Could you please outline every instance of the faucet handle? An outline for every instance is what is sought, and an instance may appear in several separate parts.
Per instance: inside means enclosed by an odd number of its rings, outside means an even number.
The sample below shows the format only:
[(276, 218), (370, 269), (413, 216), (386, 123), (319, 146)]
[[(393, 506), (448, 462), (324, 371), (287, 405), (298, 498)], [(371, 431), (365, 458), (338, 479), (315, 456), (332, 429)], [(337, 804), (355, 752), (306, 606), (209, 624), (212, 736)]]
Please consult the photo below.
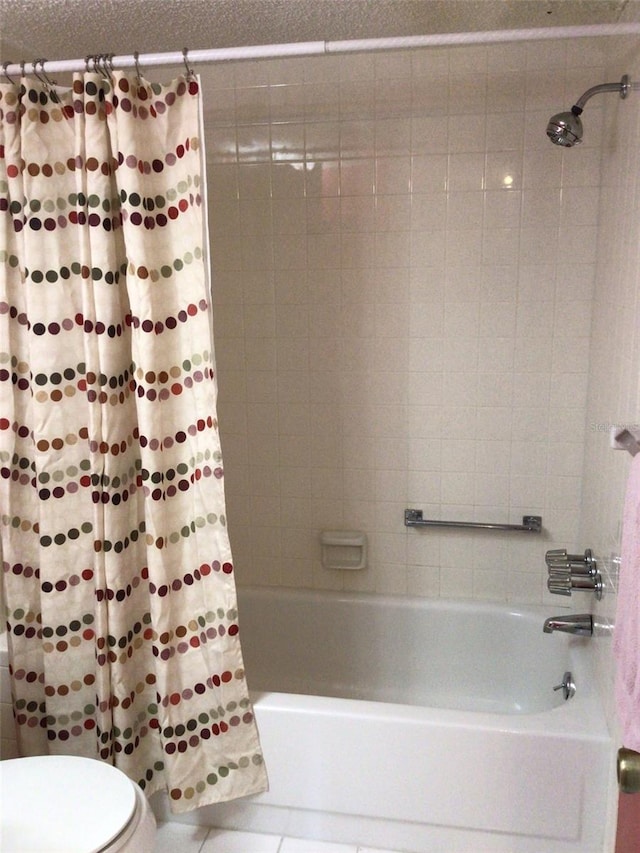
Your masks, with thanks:
[(545, 561), (547, 566), (551, 569), (557, 566), (563, 566), (567, 564), (568, 556), (566, 549), (554, 549), (546, 551), (545, 555)]
[(550, 574), (547, 583), (547, 588), (551, 593), (569, 596), (571, 595), (572, 585), (571, 576), (568, 572), (567, 574)]
[(572, 595), (572, 590), (593, 591), (597, 599), (600, 601), (603, 595), (604, 587), (601, 575), (597, 571), (593, 574), (550, 571), (547, 583), (547, 587), (550, 593), (568, 596)]
[(570, 577), (574, 570), (570, 563), (560, 563), (548, 565), (548, 573), (549, 577), (555, 576), (558, 577)]
[(553, 549), (546, 552), (545, 559), (549, 574), (553, 573), (560, 574), (571, 574), (594, 575), (597, 570), (597, 564), (590, 549), (585, 550), (584, 555), (568, 554), (566, 549)]
[(577, 554), (569, 554), (566, 549), (551, 549), (545, 552), (545, 560), (548, 565), (561, 562), (584, 562), (585, 556)]
[(601, 600), (603, 595), (604, 585), (600, 573), (597, 572), (592, 575), (572, 575), (570, 581), (572, 589), (592, 591), (594, 592), (597, 599)]
[(545, 555), (545, 559), (548, 565), (552, 561), (563, 561), (567, 559), (568, 555), (566, 549), (551, 549), (546, 551)]
[(545, 557), (545, 561), (550, 571), (555, 571), (561, 569), (569, 569), (584, 565), (585, 557), (574, 554), (570, 554), (564, 549), (553, 549), (546, 552)]

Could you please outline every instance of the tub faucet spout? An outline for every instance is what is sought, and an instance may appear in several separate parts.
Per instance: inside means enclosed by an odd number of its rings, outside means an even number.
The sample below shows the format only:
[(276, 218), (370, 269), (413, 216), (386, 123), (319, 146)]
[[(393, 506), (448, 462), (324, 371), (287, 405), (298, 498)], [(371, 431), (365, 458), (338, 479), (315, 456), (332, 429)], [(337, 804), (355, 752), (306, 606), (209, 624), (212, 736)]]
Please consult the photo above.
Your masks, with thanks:
[(544, 633), (550, 633), (557, 631), (582, 636), (592, 636), (593, 632), (593, 620), (591, 614), (574, 614), (564, 616), (550, 617), (545, 620), (543, 627)]

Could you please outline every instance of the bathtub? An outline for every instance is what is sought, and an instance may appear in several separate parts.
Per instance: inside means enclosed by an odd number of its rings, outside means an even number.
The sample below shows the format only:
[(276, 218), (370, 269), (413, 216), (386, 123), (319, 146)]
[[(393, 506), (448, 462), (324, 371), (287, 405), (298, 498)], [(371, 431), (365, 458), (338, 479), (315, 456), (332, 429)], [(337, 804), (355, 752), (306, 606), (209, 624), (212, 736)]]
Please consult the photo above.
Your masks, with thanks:
[[(478, 853), (492, 850), (513, 853), (602, 853), (613, 748), (593, 682), (588, 647), (593, 640), (541, 632), (547, 610), (383, 596), (240, 588), (238, 592), (245, 664), (270, 779), (270, 792), (231, 803), (211, 806), (194, 813), (187, 820), (228, 828), (254, 830), (420, 853)], [(552, 688), (571, 670), (577, 693), (568, 700)], [(167, 820), (166, 804), (157, 803), (157, 816)]]

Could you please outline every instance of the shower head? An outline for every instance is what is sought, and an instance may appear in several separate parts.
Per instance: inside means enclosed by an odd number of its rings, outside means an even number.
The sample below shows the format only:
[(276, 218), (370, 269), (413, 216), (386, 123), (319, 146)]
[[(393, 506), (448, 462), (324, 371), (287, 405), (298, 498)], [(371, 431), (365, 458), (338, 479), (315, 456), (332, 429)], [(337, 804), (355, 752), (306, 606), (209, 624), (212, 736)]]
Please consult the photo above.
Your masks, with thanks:
[(550, 140), (555, 144), (565, 147), (571, 147), (582, 142), (583, 128), (580, 116), (587, 101), (595, 94), (605, 92), (618, 92), (621, 98), (625, 98), (631, 88), (636, 88), (630, 83), (628, 75), (624, 75), (619, 83), (608, 83), (595, 86), (587, 90), (578, 100), (570, 111), (556, 114), (548, 122), (546, 132)]
[(571, 111), (555, 114), (548, 122), (546, 133), (550, 140), (555, 144), (565, 147), (571, 147), (581, 142), (583, 134), (583, 126), (579, 116), (583, 111), (575, 105)]

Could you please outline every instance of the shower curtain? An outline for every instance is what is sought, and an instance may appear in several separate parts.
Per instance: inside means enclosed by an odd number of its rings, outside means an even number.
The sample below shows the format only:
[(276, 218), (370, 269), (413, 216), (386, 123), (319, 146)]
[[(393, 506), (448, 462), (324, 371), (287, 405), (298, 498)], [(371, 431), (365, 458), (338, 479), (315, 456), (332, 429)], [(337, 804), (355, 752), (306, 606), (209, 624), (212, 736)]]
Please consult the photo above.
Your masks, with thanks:
[(199, 80), (183, 75), (165, 87), (120, 72), (79, 74), (64, 92), (25, 78), (20, 84), (0, 83), (0, 497), (4, 590), (10, 646), (14, 710), (22, 755), (61, 753), (94, 757), (115, 764), (149, 793), (166, 787), (174, 812), (266, 790), (266, 775), (242, 663), (232, 559), (225, 517), (222, 463), (218, 433), (205, 217), (205, 183)]

